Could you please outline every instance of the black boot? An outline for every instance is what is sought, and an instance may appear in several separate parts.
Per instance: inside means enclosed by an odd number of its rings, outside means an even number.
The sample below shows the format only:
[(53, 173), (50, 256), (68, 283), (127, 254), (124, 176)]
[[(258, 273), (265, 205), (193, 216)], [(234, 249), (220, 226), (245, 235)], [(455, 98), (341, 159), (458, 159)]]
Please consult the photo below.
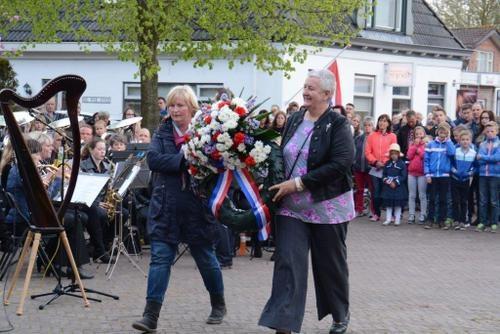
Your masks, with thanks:
[(222, 323), (223, 318), (226, 314), (227, 312), (225, 303), (224, 296), (223, 294), (210, 294), (210, 298), (212, 309), (210, 314), (206, 322), (208, 324), (218, 324)]
[(132, 327), (143, 332), (148, 333), (156, 332), (157, 324), (158, 319), (162, 304), (157, 302), (151, 301), (147, 301), (143, 315), (142, 319), (133, 323)]

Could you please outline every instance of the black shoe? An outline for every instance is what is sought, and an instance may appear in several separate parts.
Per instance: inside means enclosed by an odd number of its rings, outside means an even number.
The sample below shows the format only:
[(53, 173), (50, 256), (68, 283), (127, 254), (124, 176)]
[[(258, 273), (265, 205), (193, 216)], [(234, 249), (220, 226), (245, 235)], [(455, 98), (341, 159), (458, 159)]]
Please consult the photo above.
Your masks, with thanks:
[(338, 322), (334, 322), (331, 327), (329, 333), (330, 334), (342, 334), (346, 332), (349, 324), (350, 318), (350, 314), (348, 313), (344, 321)]
[(222, 323), (223, 318), (226, 314), (227, 313), (224, 296), (223, 294), (210, 294), (210, 300), (212, 308), (211, 312), (206, 322), (208, 324), (218, 324)]
[[(82, 280), (85, 279), (93, 279), (94, 277), (94, 276), (91, 272), (81, 267), (76, 268), (78, 269), (79, 275)], [(68, 277), (72, 277), (74, 276), (73, 271), (71, 267), (68, 267), (66, 271), (67, 278)]]
[(161, 303), (151, 301), (147, 301), (145, 309), (143, 313), (143, 318), (140, 320), (133, 323), (132, 326), (133, 328), (146, 333), (151, 333), (156, 332), (158, 318), (162, 305)]
[(114, 264), (115, 262), (115, 260), (111, 258), (109, 254), (106, 252), (107, 253), (103, 253), (101, 256), (94, 258), (94, 261), (98, 263), (103, 263), (107, 264), (109, 263)]
[(253, 257), (256, 258), (262, 258), (262, 249), (260, 245), (259, 246), (255, 246), (253, 250)]

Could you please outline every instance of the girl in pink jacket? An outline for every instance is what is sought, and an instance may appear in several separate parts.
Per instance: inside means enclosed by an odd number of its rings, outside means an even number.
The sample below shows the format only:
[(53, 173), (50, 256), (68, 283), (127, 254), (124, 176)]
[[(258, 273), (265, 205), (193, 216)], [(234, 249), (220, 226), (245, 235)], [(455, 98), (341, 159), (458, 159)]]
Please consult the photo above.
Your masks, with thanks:
[(407, 153), (407, 158), (409, 162), (408, 169), (408, 179), (409, 201), (409, 214), (408, 223), (411, 224), (415, 223), (415, 203), (418, 189), (420, 205), (420, 209), (419, 224), (424, 224), (426, 218), (427, 208), (427, 200), (426, 191), (427, 183), (426, 178), (424, 175), (424, 158), (426, 141), (426, 133), (424, 128), (418, 125), (415, 129), (415, 137), (414, 141), (410, 146)]

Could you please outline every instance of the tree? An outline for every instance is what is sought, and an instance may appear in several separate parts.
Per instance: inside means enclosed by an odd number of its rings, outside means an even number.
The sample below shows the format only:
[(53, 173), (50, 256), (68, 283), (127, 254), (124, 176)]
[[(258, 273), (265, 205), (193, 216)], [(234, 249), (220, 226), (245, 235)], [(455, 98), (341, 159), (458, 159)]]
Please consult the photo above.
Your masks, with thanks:
[(4, 88), (8, 88), (15, 89), (18, 87), (18, 82), (16, 78), (16, 74), (8, 60), (4, 58), (0, 58), (0, 90)]
[(231, 68), (235, 63), (253, 62), (258, 69), (271, 73), (280, 70), (286, 74), (293, 71), (293, 61), (304, 62), (308, 54), (299, 45), (314, 45), (319, 52), (321, 46), (330, 46), (333, 42), (346, 43), (356, 33), (348, 18), (356, 9), (365, 5), (366, 0), (223, 0), (41, 0), (35, 1), (11, 0), (0, 2), (0, 15), (4, 15), (0, 27), (0, 34), (3, 35), (18, 24), (29, 23), (32, 28), (32, 35), (25, 47), (41, 42), (59, 42), (64, 34), (70, 34), (85, 47), (90, 42), (100, 43), (107, 52), (116, 55), (121, 61), (133, 61), (138, 65), (141, 84), (141, 111), (145, 124), (151, 126), (156, 118), (157, 109), (156, 105), (159, 67), (158, 55), (162, 53), (172, 55), (175, 62), (181, 60), (193, 60), (195, 66), (212, 66), (212, 60), (226, 58)]
[(434, 0), (433, 4), (439, 15), (448, 26), (452, 28), (464, 28), (486, 26), (494, 26), (498, 29), (500, 26), (500, 2), (497, 0)]

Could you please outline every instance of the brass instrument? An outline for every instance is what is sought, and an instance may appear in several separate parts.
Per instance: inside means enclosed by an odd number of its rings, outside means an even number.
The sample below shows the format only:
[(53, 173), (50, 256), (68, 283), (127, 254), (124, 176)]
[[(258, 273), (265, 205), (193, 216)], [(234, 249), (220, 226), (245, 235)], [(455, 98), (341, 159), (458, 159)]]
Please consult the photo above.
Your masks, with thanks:
[(111, 178), (109, 182), (104, 201), (101, 206), (102, 207), (107, 210), (108, 219), (113, 220), (116, 213), (116, 207), (120, 200), (121, 200), (121, 196), (118, 194), (118, 190), (124, 181), (134, 165), (142, 163), (145, 159), (145, 157), (136, 157), (131, 154), (125, 161), (125, 166), (121, 172), (118, 175), (114, 176), (115, 164), (107, 158), (105, 159), (110, 165)]
[[(38, 165), (37, 168), (40, 175), (42, 179), (42, 181), (46, 188), (53, 182), (57, 175), (57, 172), (62, 165), (63, 164), (59, 164), (56, 163), (52, 164), (46, 164)], [(63, 165), (69, 170), (70, 172), (71, 168), (67, 163)], [(65, 176), (64, 174), (65, 179), (69, 179), (70, 175), (65, 173)]]
[(121, 198), (117, 193), (116, 189), (114, 187), (114, 177), (115, 165), (112, 161), (107, 158), (103, 159), (110, 164), (110, 172), (111, 178), (108, 183), (108, 187), (106, 190), (106, 194), (104, 200), (101, 204), (101, 207), (107, 211), (108, 220), (111, 221), (114, 219), (116, 212), (116, 207)]

